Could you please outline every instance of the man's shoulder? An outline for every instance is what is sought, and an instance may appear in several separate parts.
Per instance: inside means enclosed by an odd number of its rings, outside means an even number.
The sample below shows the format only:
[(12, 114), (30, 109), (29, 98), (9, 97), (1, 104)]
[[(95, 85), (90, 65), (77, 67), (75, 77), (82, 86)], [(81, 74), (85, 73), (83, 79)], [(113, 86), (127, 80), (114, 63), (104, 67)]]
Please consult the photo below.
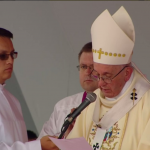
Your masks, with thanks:
[(8, 90), (4, 89), (5, 94), (10, 97), (13, 101), (19, 103), (19, 102), (15, 96), (11, 94)]
[(68, 105), (77, 105), (81, 103), (82, 101), (82, 97), (84, 92), (80, 92), (80, 93), (75, 94), (64, 98), (57, 102), (55, 106), (57, 107), (58, 106), (63, 106), (67, 104)]
[(5, 88), (3, 89), (6, 96), (10, 101), (11, 99), (11, 103), (12, 101), (16, 106), (20, 107), (20, 103), (17, 98), (13, 95), (7, 90)]

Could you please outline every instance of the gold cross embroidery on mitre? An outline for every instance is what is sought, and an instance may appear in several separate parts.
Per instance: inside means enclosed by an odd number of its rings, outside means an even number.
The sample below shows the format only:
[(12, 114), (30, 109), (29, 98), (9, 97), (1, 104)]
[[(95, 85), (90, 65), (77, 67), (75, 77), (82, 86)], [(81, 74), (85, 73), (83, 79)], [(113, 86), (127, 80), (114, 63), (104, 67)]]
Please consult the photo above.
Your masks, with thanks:
[(96, 52), (99, 53), (98, 59), (101, 59), (101, 54), (104, 54), (104, 50), (103, 52), (101, 48), (99, 48), (101, 49)]

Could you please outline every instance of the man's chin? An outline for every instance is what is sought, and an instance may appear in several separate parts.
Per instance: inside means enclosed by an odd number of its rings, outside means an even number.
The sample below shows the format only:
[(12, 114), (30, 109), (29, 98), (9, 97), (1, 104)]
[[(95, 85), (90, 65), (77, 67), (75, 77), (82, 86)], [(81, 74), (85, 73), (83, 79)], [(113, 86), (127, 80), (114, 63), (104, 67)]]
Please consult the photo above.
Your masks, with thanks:
[(91, 86), (93, 84), (93, 80), (86, 80), (84, 83), (85, 86)]
[(108, 90), (104, 89), (106, 90), (103, 89), (101, 90), (104, 96), (110, 98), (114, 97), (113, 96), (112, 92), (110, 91), (112, 90)]
[(4, 77), (5, 82), (6, 80), (11, 78), (11, 74), (8, 74), (8, 75)]

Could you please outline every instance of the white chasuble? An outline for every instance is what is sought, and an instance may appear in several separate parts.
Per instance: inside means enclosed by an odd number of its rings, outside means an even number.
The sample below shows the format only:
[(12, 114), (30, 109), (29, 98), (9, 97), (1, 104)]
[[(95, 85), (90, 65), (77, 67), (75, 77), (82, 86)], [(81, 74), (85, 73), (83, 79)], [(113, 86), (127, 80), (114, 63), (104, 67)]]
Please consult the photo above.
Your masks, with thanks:
[[(94, 110), (93, 117), (93, 122), (90, 130), (89, 135), (88, 141), (94, 150), (119, 150), (121, 149), (123, 140), (126, 132), (126, 128), (128, 127), (128, 130), (132, 130), (132, 126), (134, 127), (136, 126), (135, 121), (129, 128), (128, 125), (132, 123), (128, 123), (129, 120), (128, 120), (130, 113), (142, 98), (145, 93), (150, 89), (150, 84), (135, 71), (134, 72), (134, 78), (128, 89), (120, 97), (113, 101), (110, 101), (106, 100), (100, 90), (95, 91), (96, 95), (97, 93), (97, 98)], [(135, 120), (130, 121), (131, 122)], [(142, 89), (141, 87), (142, 84)], [(137, 118), (132, 118), (135, 119)]]

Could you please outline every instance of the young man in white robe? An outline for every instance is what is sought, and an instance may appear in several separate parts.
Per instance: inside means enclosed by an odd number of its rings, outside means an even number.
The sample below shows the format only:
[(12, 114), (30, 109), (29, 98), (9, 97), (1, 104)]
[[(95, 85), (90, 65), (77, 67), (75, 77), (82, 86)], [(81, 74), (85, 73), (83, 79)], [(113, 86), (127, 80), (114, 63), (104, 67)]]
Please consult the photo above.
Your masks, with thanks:
[(40, 134), (38, 138), (39, 139), (44, 136), (47, 135), (55, 136), (59, 136), (61, 132), (61, 128), (67, 115), (69, 114), (72, 108), (76, 108), (77, 107), (83, 102), (86, 97), (86, 95), (88, 92), (92, 92), (98, 88), (98, 81), (93, 80), (90, 76), (91, 72), (93, 69), (93, 61), (92, 46), (92, 42), (89, 42), (84, 45), (78, 55), (79, 64), (77, 67), (79, 71), (79, 75), (81, 87), (83, 88), (85, 92), (78, 93), (74, 95), (67, 97), (61, 100), (55, 105), (54, 110), (50, 117), (48, 121), (44, 124)]
[(91, 76), (96, 80), (100, 82), (98, 83), (99, 89), (95, 91), (97, 97), (96, 101), (88, 106), (81, 114), (77, 119), (73, 129), (70, 133), (67, 138), (72, 138), (85, 137), (85, 138), (94, 150), (150, 150), (150, 83), (145, 77), (131, 61), (135, 39), (135, 34), (133, 22), (124, 7), (121, 7), (112, 17), (107, 9), (99, 15), (96, 19), (92, 25), (91, 30), (93, 52), (94, 68)]
[(26, 142), (28, 141), (27, 137), (27, 133), (25, 123), (22, 114), (21, 108), (19, 103), (17, 99), (10, 93), (4, 88), (5, 84), (5, 81), (10, 78), (13, 70), (13, 65), (15, 57), (16, 59), (18, 53), (16, 53), (11, 40), (13, 38), (13, 34), (9, 31), (5, 29), (1, 28), (0, 29), (0, 150), (58, 150), (58, 148), (49, 140), (48, 136), (43, 137), (41, 140), (31, 141), (33, 142)]

